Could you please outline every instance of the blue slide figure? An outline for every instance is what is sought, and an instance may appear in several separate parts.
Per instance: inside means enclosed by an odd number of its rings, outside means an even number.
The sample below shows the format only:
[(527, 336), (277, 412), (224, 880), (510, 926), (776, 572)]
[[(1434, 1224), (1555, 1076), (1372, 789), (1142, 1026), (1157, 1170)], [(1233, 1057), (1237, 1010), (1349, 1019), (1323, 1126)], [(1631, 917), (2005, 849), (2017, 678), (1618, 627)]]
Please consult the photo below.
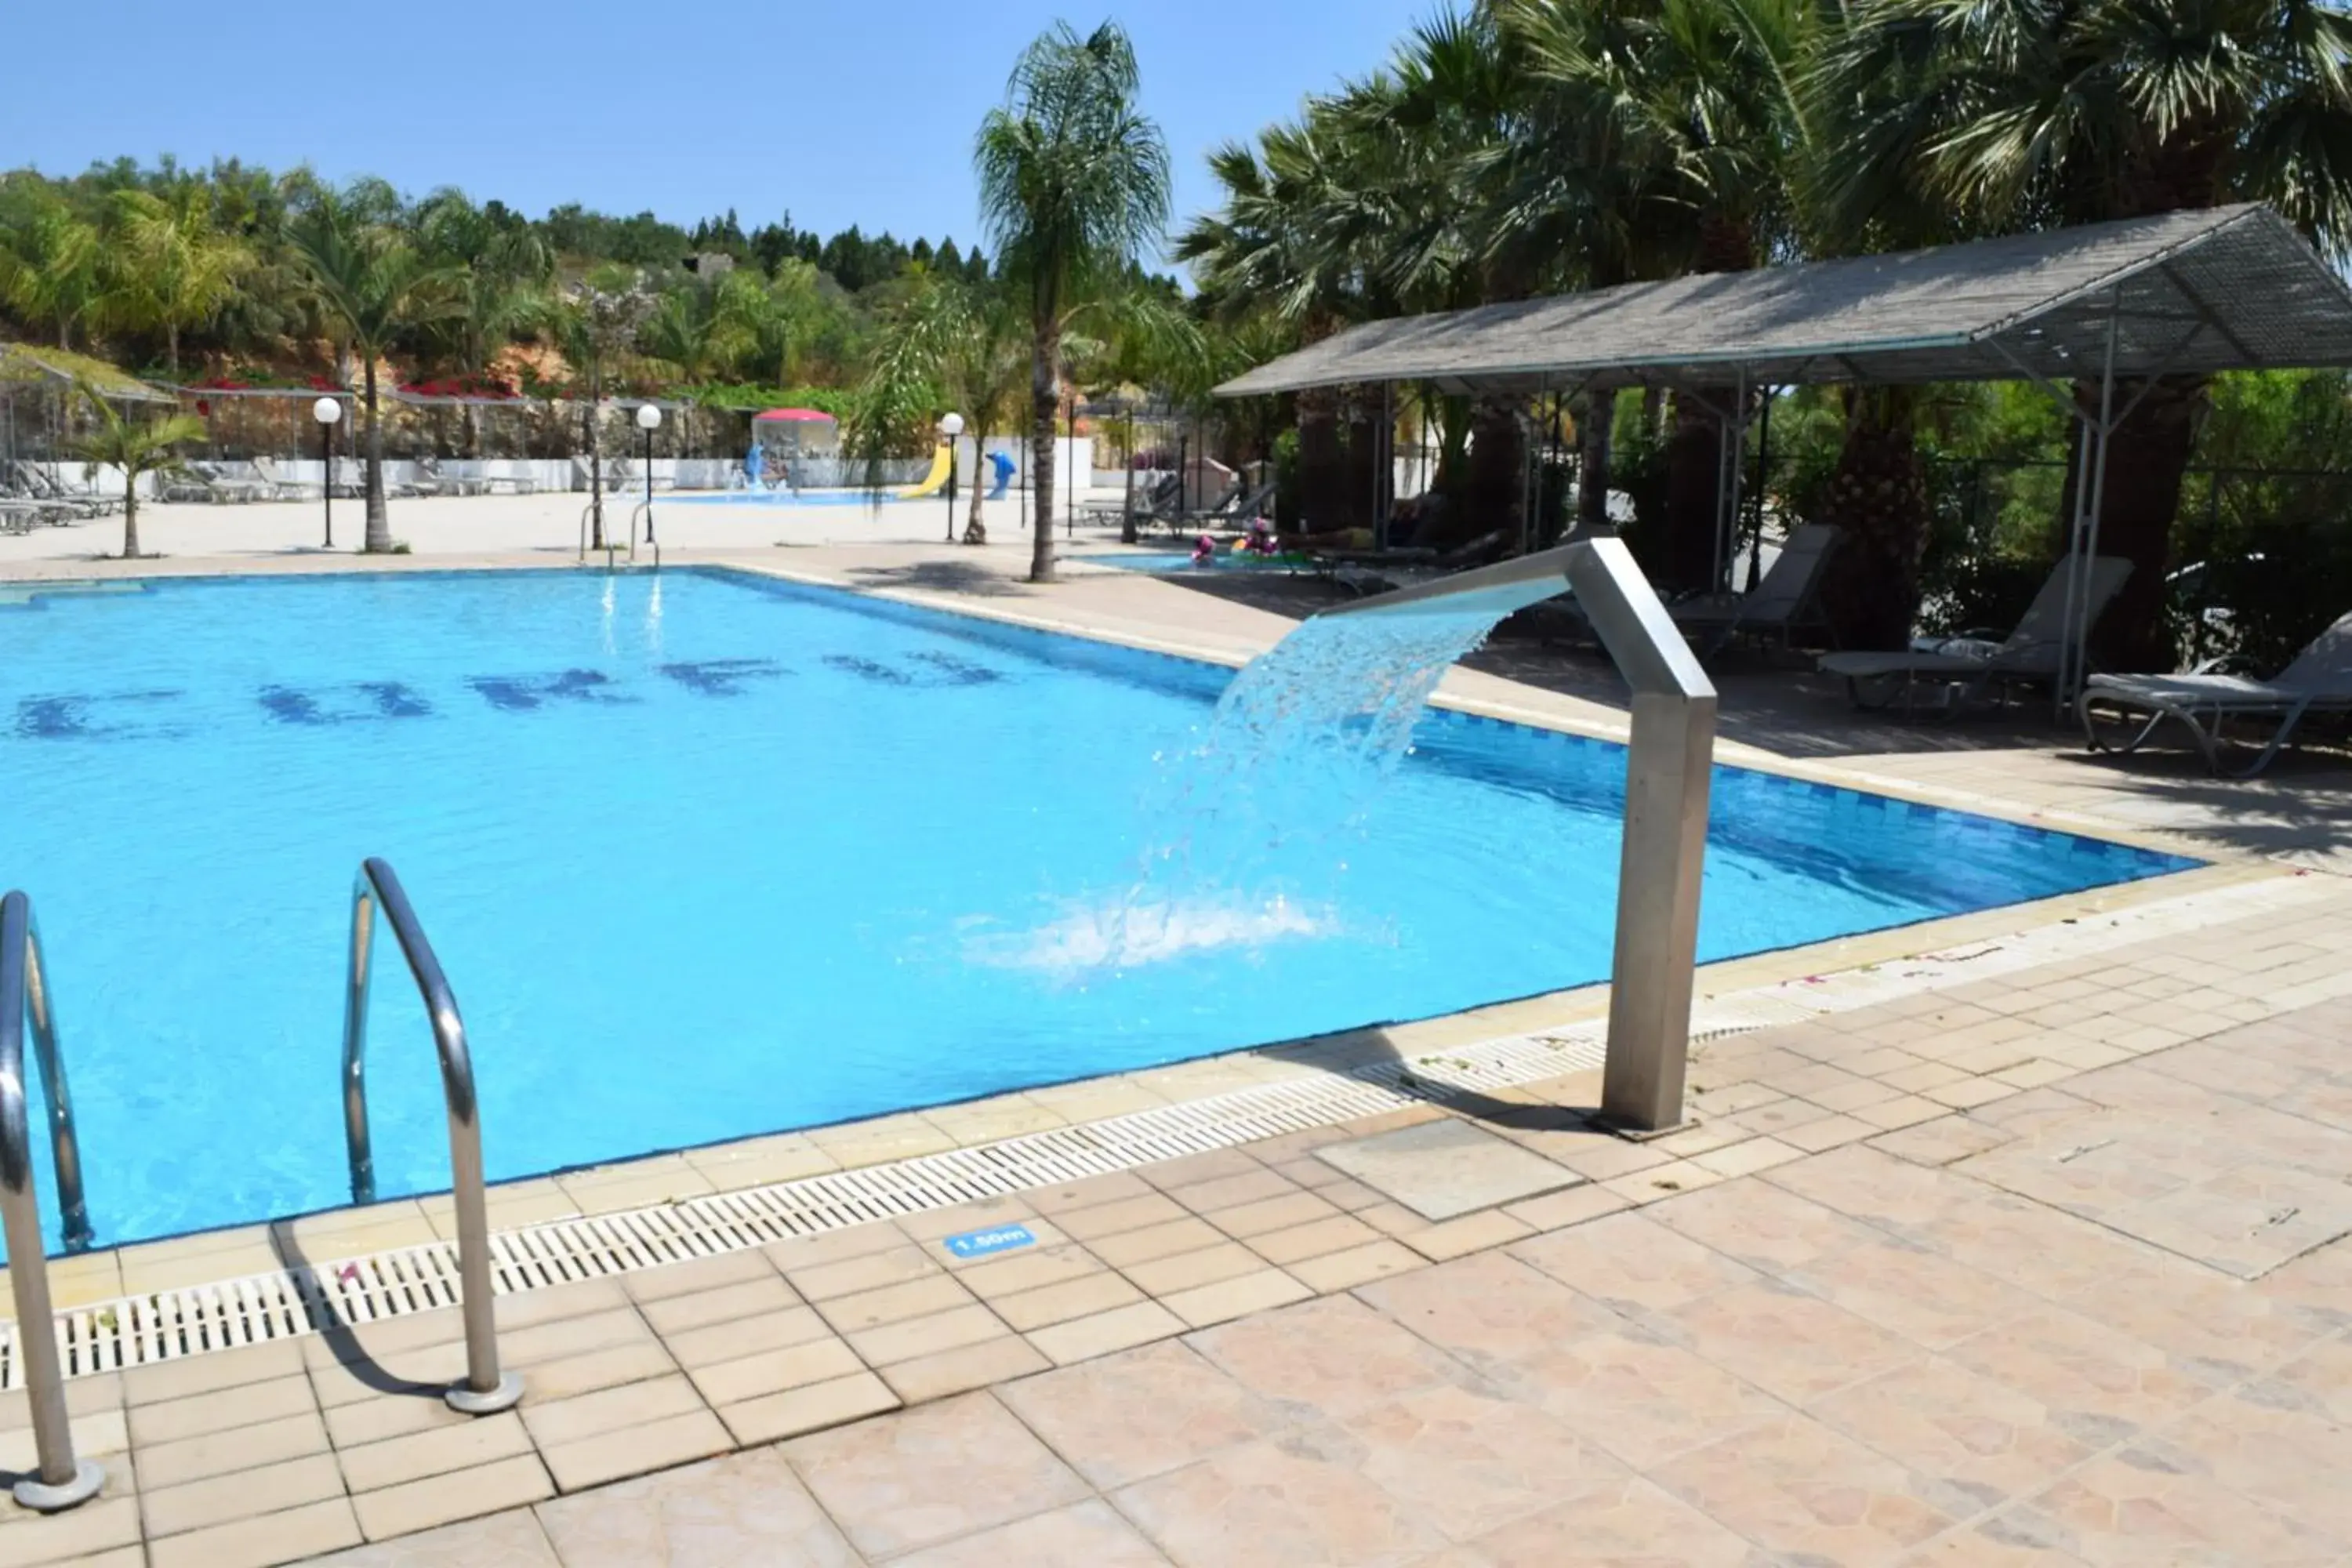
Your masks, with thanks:
[(747, 489), (756, 491), (762, 488), (762, 475), (765, 462), (763, 447), (755, 440), (750, 447), (743, 461), (743, 468), (747, 483)]
[(989, 500), (1002, 500), (1005, 495), (1016, 469), (1016, 463), (1006, 454), (998, 450), (988, 455), (994, 468), (994, 483), (985, 499)]

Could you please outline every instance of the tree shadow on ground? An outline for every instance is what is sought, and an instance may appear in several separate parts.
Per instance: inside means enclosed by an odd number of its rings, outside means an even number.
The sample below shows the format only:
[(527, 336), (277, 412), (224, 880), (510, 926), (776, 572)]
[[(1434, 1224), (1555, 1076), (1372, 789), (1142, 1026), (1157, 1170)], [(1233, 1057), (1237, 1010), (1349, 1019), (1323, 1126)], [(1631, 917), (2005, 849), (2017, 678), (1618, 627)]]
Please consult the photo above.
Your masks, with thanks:
[(1020, 579), (979, 563), (950, 561), (923, 561), (901, 564), (852, 567), (846, 574), (860, 588), (912, 590), (984, 597), (1021, 596), (1026, 590)]

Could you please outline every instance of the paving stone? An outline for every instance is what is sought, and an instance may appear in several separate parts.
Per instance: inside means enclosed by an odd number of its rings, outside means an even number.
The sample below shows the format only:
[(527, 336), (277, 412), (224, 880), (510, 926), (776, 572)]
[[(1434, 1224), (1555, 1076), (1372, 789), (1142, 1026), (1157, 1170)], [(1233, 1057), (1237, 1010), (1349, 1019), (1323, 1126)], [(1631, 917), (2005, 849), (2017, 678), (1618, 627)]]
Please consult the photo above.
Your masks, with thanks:
[(448, 1475), (434, 1476), (355, 1495), (351, 1501), (364, 1536), (376, 1542), (534, 1502), (553, 1495), (554, 1488), (545, 1467), (535, 1452), (495, 1460)]
[(148, 1558), (153, 1568), (256, 1568), (299, 1560), (353, 1544), (362, 1537), (350, 1500), (338, 1496), (295, 1509), (236, 1521), (182, 1534), (159, 1538), (149, 1542)]
[(569, 1492), (728, 1452), (735, 1446), (730, 1433), (717, 1416), (698, 1403), (692, 1410), (644, 1421), (572, 1442), (544, 1445), (540, 1455), (560, 1490)]
[(884, 1365), (879, 1373), (904, 1403), (911, 1405), (992, 1385), (1047, 1369), (1051, 1363), (1026, 1340), (1009, 1334)]
[(1316, 1156), (1430, 1221), (1442, 1221), (1570, 1186), (1583, 1179), (1577, 1173), (1460, 1121), (1446, 1120), (1319, 1149)]
[(1182, 1332), (1191, 1326), (1157, 1301), (1140, 1301), (1131, 1305), (1031, 1331), (1027, 1339), (1056, 1365), (1066, 1365)]
[(140, 1499), (142, 1521), (151, 1536), (166, 1536), (202, 1529), (256, 1515), (272, 1513), (344, 1494), (343, 1482), (333, 1456), (322, 1452), (167, 1488), (142, 1489)]
[(872, 1372), (860, 1373), (720, 1406), (716, 1411), (739, 1443), (766, 1443), (832, 1426), (898, 1407), (898, 1397)]

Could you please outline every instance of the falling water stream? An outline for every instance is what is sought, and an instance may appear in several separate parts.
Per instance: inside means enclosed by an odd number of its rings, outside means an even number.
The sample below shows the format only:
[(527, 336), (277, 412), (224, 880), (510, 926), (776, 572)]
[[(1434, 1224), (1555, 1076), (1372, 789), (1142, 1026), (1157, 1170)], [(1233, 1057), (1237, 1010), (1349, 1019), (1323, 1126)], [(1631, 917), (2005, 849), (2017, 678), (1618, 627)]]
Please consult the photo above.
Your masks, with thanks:
[(1387, 782), (1411, 752), (1414, 726), (1448, 668), (1477, 647), (1517, 603), (1473, 598), (1404, 613), (1311, 616), (1234, 677), (1192, 748), (1163, 760), (1160, 789), (1142, 803), (1147, 849), (1135, 883), (1115, 904), (1078, 921), (1069, 957), (1118, 969), (1196, 950), (1328, 932), (1352, 843)]

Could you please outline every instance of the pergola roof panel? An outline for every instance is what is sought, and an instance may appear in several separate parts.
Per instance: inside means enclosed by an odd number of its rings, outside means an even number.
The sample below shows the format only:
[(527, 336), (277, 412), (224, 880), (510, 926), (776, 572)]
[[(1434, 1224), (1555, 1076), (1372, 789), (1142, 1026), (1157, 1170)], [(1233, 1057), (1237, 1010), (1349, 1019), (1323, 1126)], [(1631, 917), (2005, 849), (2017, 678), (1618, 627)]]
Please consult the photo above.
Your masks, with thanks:
[(1461, 393), (1626, 385), (1849, 382), (1903, 384), (2039, 377), (2071, 381), (2101, 363), (2112, 329), (2119, 375), (2352, 364), (2352, 290), (2283, 218), (2262, 205), (2190, 211), (1909, 252), (1689, 277), (1457, 311), (1364, 323), (1258, 368), (1216, 389), (1230, 397), (1334, 385), (1415, 380)]

